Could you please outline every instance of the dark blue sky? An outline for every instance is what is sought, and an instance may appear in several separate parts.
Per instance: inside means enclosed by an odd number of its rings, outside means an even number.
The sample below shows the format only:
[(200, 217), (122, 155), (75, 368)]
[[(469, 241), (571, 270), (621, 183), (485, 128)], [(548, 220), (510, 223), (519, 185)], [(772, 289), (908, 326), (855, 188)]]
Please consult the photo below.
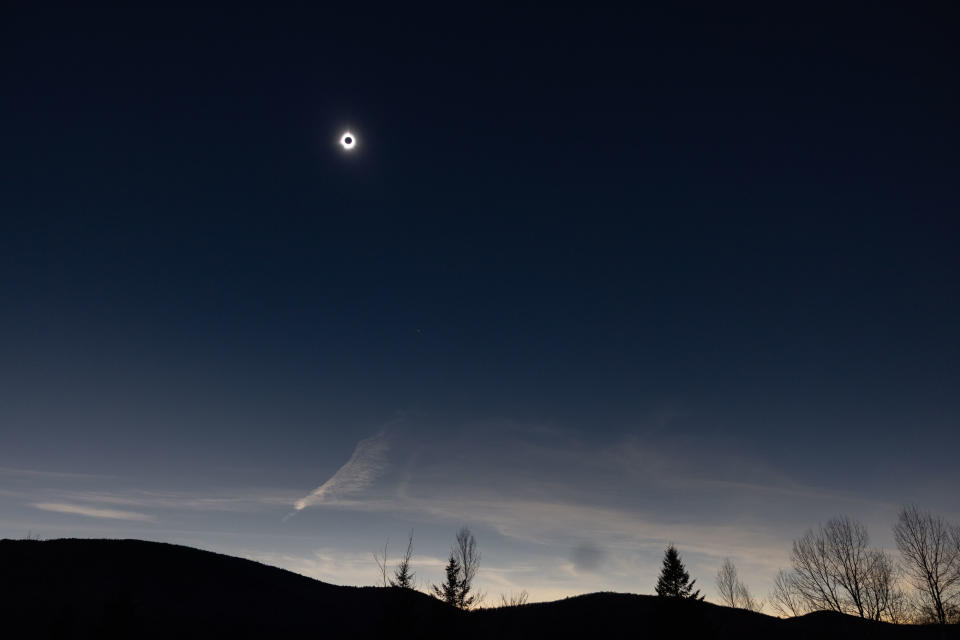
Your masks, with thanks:
[[(531, 491), (544, 509), (577, 500), (644, 523), (687, 519), (691, 538), (746, 517), (766, 523), (771, 550), (840, 509), (884, 527), (889, 506), (914, 500), (955, 514), (960, 412), (960, 222), (957, 11), (946, 4), (838, 12), (809, 9), (565, 10), (550, 7), (449, 12), (282, 10), (41, 9), (24, 3), (3, 10), (0, 31), (0, 463), (13, 487), (0, 494), (0, 525), (16, 536), (28, 528), (73, 535), (76, 510), (35, 505), (140, 504), (143, 520), (79, 513), (80, 522), (154, 526), (137, 536), (186, 540), (275, 560), (330, 579), (353, 580), (348, 572), (299, 563), (312, 550), (277, 542), (292, 534), (323, 537), (329, 557), (349, 556), (353, 519), (374, 540), (414, 522), (447, 530), (469, 520), (504, 557), (551, 558), (624, 544), (622, 529), (587, 533), (533, 534), (484, 507)], [(266, 540), (242, 546), (197, 532), (238, 528), (218, 520), (170, 525), (139, 492), (195, 496), (269, 489), (271, 498), (250, 507)], [(357, 485), (346, 502), (281, 522), (275, 515), (333, 475), (360, 441), (382, 432), (390, 444), (370, 467), (403, 467), (407, 478)], [(707, 479), (665, 503), (636, 498), (651, 485), (600, 460), (639, 448), (674, 472)], [(744, 499), (727, 521), (703, 492), (710, 482), (776, 487), (811, 500), (797, 524), (776, 509)], [(398, 515), (363, 492), (386, 491), (397, 504), (420, 475), (448, 485), (464, 454), (471, 481), (441, 497), (424, 491)], [(574, 560), (570, 581), (532, 587), (545, 597), (585, 585)], [(686, 542), (667, 527), (645, 533), (654, 567), (663, 539)], [(101, 478), (82, 496), (70, 494), (66, 473)], [(359, 137), (355, 153), (342, 153), (335, 141), (348, 128)], [(702, 566), (732, 552), (701, 544)], [(461, 513), (438, 508), (444, 499), (465, 506)], [(537, 555), (509, 544), (544, 544)]]

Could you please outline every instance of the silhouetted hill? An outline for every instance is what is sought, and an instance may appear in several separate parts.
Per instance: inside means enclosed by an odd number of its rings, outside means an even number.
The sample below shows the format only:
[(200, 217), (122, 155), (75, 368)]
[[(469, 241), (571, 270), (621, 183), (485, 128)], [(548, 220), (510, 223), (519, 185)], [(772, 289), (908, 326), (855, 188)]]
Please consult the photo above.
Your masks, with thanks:
[(176, 545), (130, 540), (0, 541), (0, 638), (321, 638), (332, 637), (457, 638), (637, 638), (670, 636), (688, 638), (960, 638), (956, 628), (896, 627), (823, 612), (789, 620), (709, 604), (616, 593), (597, 593), (551, 602), (462, 614), (423, 594), (395, 589), (345, 587), (332, 585), (260, 563)]
[[(66, 539), (46, 541), (0, 541), (0, 606), (7, 629), (0, 628), (0, 638), (228, 638), (375, 637), (401, 619), (409, 626), (427, 629), (459, 613), (423, 594), (386, 589), (335, 586), (257, 562), (176, 545), (132, 540), (98, 540)], [(18, 636), (4, 634), (10, 626), (31, 633)]]
[(591, 638), (670, 638), (775, 639), (874, 638), (960, 638), (960, 629), (940, 629), (933, 627), (898, 626), (874, 622), (830, 612), (823, 612), (786, 620), (758, 613), (701, 602), (619, 593), (594, 593), (552, 602), (532, 604), (517, 608), (488, 610), (471, 614), (474, 629), (483, 631), (483, 637), (522, 638), (584, 637)]

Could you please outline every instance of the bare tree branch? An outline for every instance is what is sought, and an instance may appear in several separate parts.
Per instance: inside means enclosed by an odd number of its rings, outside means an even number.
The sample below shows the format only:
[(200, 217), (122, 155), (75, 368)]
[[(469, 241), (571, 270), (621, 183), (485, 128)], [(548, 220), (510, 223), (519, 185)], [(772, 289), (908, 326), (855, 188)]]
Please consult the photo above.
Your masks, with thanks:
[(922, 512), (914, 505), (902, 509), (894, 529), (895, 540), (904, 562), (906, 574), (921, 596), (921, 608), (927, 617), (940, 624), (945, 624), (960, 616), (960, 533), (943, 519), (928, 512)]
[(382, 553), (378, 551), (371, 552), (377, 565), (381, 580), (381, 586), (389, 586), (389, 583), (387, 573), (387, 560), (389, 539), (385, 543)]
[(508, 596), (501, 593), (500, 595), (501, 607), (518, 607), (527, 604), (529, 597), (527, 590), (523, 590), (517, 594), (512, 593)]
[(779, 614), (785, 617), (796, 617), (809, 612), (805, 601), (797, 589), (793, 572), (786, 571), (781, 569), (776, 576), (773, 590), (770, 596), (771, 607)]

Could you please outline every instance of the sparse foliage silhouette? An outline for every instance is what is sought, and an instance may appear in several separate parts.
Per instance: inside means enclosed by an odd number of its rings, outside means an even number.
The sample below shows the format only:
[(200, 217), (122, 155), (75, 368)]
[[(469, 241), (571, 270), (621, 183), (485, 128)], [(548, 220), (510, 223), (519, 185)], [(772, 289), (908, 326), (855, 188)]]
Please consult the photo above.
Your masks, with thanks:
[(920, 597), (920, 620), (944, 624), (960, 619), (960, 531), (940, 517), (927, 512), (923, 512), (914, 505), (902, 508), (893, 530), (896, 543), (903, 559), (905, 571)]
[(658, 579), (655, 589), (658, 596), (683, 598), (703, 601), (704, 597), (700, 595), (700, 590), (692, 590), (696, 580), (691, 580), (679, 556), (677, 549), (671, 544), (666, 549), (660, 577)]

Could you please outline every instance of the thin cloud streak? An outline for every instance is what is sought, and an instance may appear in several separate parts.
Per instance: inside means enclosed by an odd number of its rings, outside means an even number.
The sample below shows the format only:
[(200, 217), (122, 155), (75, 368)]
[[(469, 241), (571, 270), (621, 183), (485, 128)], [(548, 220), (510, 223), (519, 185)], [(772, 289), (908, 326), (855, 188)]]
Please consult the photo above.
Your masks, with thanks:
[(50, 503), (42, 502), (31, 504), (34, 508), (46, 511), (83, 516), (87, 517), (117, 520), (146, 522), (156, 520), (153, 516), (137, 512), (111, 509), (104, 509), (81, 505), (62, 503)]
[(273, 506), (288, 505), (290, 501), (292, 492), (272, 492), (250, 490), (236, 492), (228, 495), (188, 494), (167, 492), (135, 491), (126, 494), (110, 492), (64, 492), (60, 494), (64, 499), (103, 504), (163, 509), (195, 511), (252, 512)]
[(293, 490), (261, 489), (239, 489), (229, 492), (215, 491), (190, 493), (136, 490), (99, 491), (95, 490), (66, 490), (39, 488), (35, 489), (7, 490), (0, 488), (0, 496), (20, 499), (26, 502), (53, 503), (88, 503), (111, 506), (130, 507), (154, 510), (253, 513), (273, 508), (288, 506), (298, 493)]
[(116, 477), (109, 475), (82, 473), (66, 472), (5, 467), (0, 467), (0, 475), (39, 478), (64, 479), (111, 479)]

